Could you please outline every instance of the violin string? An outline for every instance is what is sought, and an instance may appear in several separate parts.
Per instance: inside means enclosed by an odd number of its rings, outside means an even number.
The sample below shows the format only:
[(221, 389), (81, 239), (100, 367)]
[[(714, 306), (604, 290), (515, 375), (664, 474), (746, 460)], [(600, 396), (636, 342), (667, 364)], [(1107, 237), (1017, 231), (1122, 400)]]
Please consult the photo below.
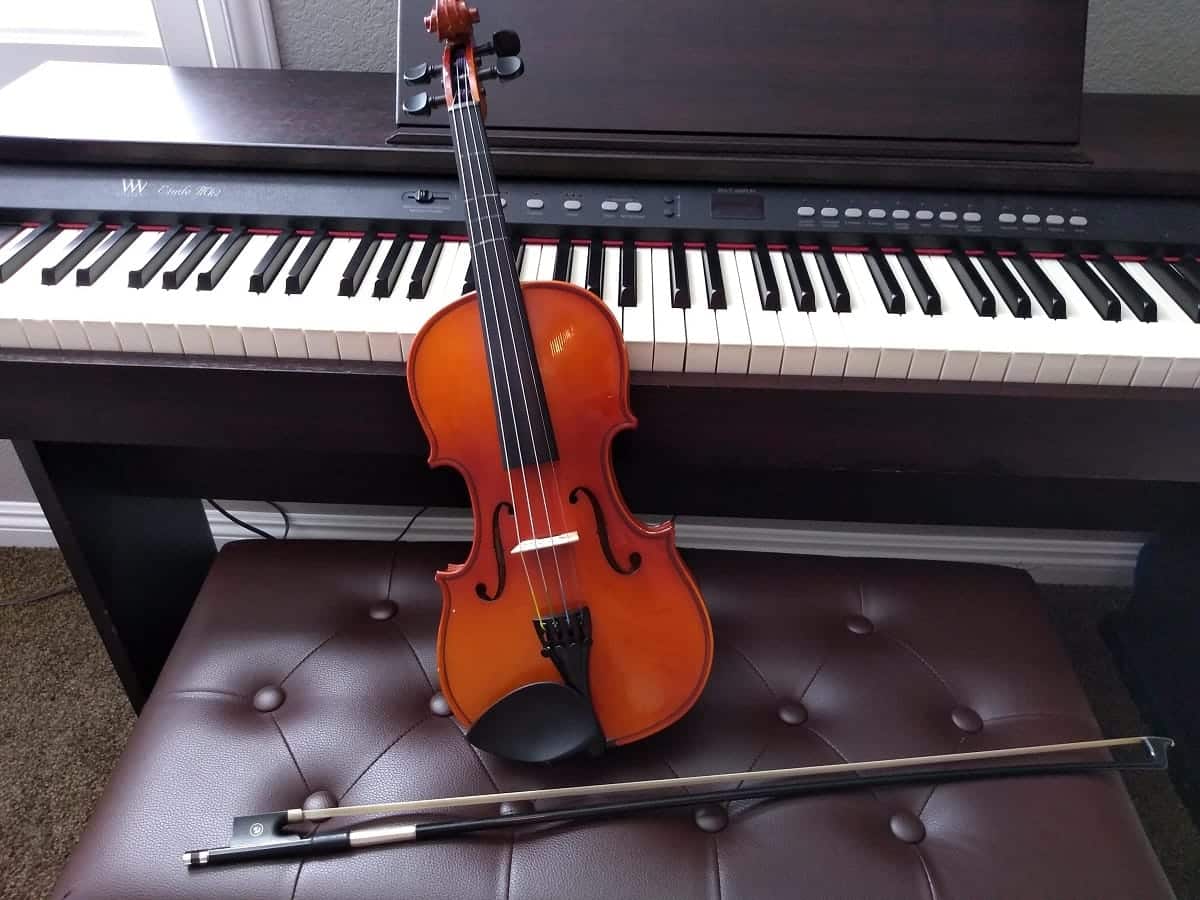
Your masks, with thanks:
[[(536, 458), (536, 438), (534, 434), (529, 399), (526, 389), (521, 355), (516, 336), (517, 326), (513, 321), (512, 304), (520, 301), (520, 289), (518, 284), (508, 285), (503, 268), (499, 268), (499, 282), (508, 334), (517, 371), (516, 379), (525, 413), (531, 450), (534, 454), (534, 474), (540, 495), (542, 509), (548, 532), (552, 531), (550, 509), (541, 465)], [(487, 163), (479, 104), (474, 102), (465, 108), (462, 118), (472, 117), (472, 128), (466, 130), (472, 139), (474, 164), (479, 167), (479, 180), (484, 185), (488, 184), (484, 167)], [(568, 614), (567, 593), (557, 544), (553, 543), (553, 534), (548, 533), (547, 538), (551, 540), (550, 549), (559, 586), (560, 598), (564, 614)], [(481, 225), (485, 218), (491, 230), (491, 244), (503, 239), (507, 247), (507, 236), (501, 228), (498, 235), (496, 223), (501, 217), (497, 203), (497, 216), (479, 217)], [(537, 381), (536, 363), (530, 353), (525, 363), (530, 367), (531, 384)], [(520, 452), (522, 437), (517, 437), (519, 459), (524, 476), (524, 459)], [(531, 522), (534, 516), (533, 499), (527, 493)], [(459, 68), (459, 79), (466, 79), (466, 64)], [(540, 559), (543, 551), (535, 547), (534, 551)], [(539, 538), (534, 527), (534, 541)], [(516, 416), (514, 410), (514, 426), (516, 426)], [(491, 183), (495, 186), (494, 175)]]
[[(550, 490), (558, 507), (561, 525), (566, 528), (568, 518), (562, 496), (562, 487), (556, 462), (553, 456), (549, 462), (551, 475)], [(572, 583), (572, 595), (577, 599), (580, 595), (579, 582), (574, 552), (563, 551), (566, 558), (567, 580)], [(536, 364), (530, 336), (527, 330), (521, 328), (521, 338), (524, 345), (526, 357), (532, 366)], [(490, 177), (492, 183), (495, 183), (494, 171), (492, 171), (490, 157), (486, 154), (480, 154), (480, 164)], [(550, 428), (544, 415), (541, 419), (542, 433), (546, 446), (550, 446)], [(563, 587), (563, 613), (569, 616), (566, 591)], [(479, 116), (479, 108), (475, 107), (472, 114)], [(548, 509), (546, 514), (548, 525), (550, 517)], [(558, 565), (557, 549), (555, 559)], [(481, 118), (478, 127), (482, 128)], [(569, 244), (566, 252), (570, 253)]]
[[(521, 524), (521, 511), (518, 504), (511, 469), (507, 467), (508, 447), (503, 421), (504, 411), (499, 392), (501, 385), (497, 377), (496, 363), (490, 352), (486, 354), (492, 384), (496, 392), (493, 397), (496, 407), (502, 453), (505, 459), (505, 472), (513, 505), (514, 530), (518, 544), (522, 542)], [(460, 78), (457, 92), (458, 102), (448, 110), (455, 141), (460, 147), (459, 157), (465, 193), (468, 183), (475, 191), (475, 177), (470, 168), (464, 116), (466, 92)], [(484, 336), (488, 341), (488, 310), (482, 287), (485, 277), (491, 283), (490, 266), (485, 251), (481, 259), (475, 261), (478, 277), (477, 299), (483, 312)], [(536, 589), (525, 554), (518, 553), (537, 620), (541, 622), (542, 616)], [(504, 367), (504, 385), (515, 422), (515, 409), (505, 361), (502, 355), (500, 362)], [(476, 228), (480, 239), (483, 235), (479, 207), (484, 199), (476, 192)], [(539, 558), (538, 561), (544, 594), (549, 601), (549, 584)], [(492, 327), (498, 332), (499, 317), (493, 300), (491, 313), (495, 323)], [(530, 526), (534, 528), (532, 510), (530, 510)], [(517, 452), (520, 459), (520, 447), (518, 442)], [(524, 479), (524, 466), (520, 471)]]

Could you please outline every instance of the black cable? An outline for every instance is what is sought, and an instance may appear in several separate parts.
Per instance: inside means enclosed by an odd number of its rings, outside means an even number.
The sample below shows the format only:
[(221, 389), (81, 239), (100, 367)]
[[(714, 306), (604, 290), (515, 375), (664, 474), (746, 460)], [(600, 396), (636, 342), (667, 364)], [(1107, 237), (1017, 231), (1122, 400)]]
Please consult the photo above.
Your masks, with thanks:
[(39, 594), (12, 599), (0, 601), (0, 608), (12, 608), (20, 606), (30, 605), (40, 602), (69, 594), (76, 590), (76, 584), (68, 583), (47, 590)]
[[(212, 499), (205, 500), (211, 505), (224, 517), (235, 524), (243, 528), (268, 540), (279, 540), (276, 536), (269, 533), (262, 529), (248, 523), (233, 515)], [(286, 515), (285, 517), (285, 530), (286, 528)]]
[(287, 540), (290, 533), (290, 518), (287, 512), (277, 503), (267, 499), (265, 502), (277, 510), (283, 519), (284, 525), (284, 532), (280, 540)]
[(420, 508), (408, 521), (398, 536), (394, 539), (394, 543), (400, 542), (405, 536), (418, 518), (426, 512), (430, 507), (427, 505)]

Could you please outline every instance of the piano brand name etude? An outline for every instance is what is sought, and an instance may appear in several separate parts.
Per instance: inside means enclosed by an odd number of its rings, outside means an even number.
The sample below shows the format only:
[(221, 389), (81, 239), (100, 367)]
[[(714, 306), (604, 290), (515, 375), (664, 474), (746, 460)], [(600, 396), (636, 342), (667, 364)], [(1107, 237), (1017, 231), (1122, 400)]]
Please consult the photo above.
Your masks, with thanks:
[(121, 179), (122, 193), (129, 195), (142, 195), (148, 192), (163, 196), (182, 197), (195, 197), (199, 198), (220, 196), (222, 188), (209, 184), (180, 184), (162, 183), (156, 184), (146, 179), (134, 178)]

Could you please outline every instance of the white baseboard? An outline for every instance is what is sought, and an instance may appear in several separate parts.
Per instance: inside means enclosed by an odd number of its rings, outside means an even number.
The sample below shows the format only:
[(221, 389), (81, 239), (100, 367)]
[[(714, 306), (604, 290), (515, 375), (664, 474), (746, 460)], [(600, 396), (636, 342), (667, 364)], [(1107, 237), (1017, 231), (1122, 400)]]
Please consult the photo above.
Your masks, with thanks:
[[(1040, 583), (1130, 586), (1136, 558), (1146, 536), (1132, 533), (1104, 533), (1017, 529), (944, 527), (689, 517), (679, 517), (676, 538), (680, 547), (848, 557), (883, 557), (988, 563), (1025, 569)], [(292, 539), (391, 540), (397, 536), (417, 509), (288, 504)], [(37, 502), (0, 502), (0, 546), (56, 547), (55, 540)], [(436, 508), (421, 515), (406, 536), (409, 541), (469, 541), (472, 533), (468, 511)], [(238, 517), (273, 534), (282, 534), (280, 515), (265, 504), (239, 502), (222, 503)], [(208, 519), (217, 545), (253, 536), (209, 508)], [(663, 516), (646, 516), (645, 521), (662, 521)]]

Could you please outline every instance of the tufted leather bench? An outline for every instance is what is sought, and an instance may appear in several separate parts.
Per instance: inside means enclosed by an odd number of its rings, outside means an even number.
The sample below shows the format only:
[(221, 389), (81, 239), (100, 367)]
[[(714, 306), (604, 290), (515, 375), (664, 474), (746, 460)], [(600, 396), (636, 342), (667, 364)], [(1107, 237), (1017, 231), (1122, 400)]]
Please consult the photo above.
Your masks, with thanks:
[(233, 815), (313, 804), (349, 803), (980, 749), (1098, 737), (1097, 725), (1028, 579), (1017, 571), (973, 566), (706, 552), (686, 552), (714, 618), (716, 657), (709, 687), (693, 711), (672, 730), (602, 759), (550, 768), (519, 767), (473, 752), (437, 692), (434, 643), (441, 603), (432, 571), (466, 555), (462, 545), (242, 541), (221, 551), (105, 794), (53, 894), (57, 898), (169, 900), (173, 898), (513, 898), (903, 898), (1170, 897), (1169, 887), (1118, 776), (1109, 774), (887, 789), (669, 813), (650, 818), (547, 828), (513, 838), (501, 832), (453, 842), (381, 848), (313, 861), (188, 870), (179, 861), (183, 849), (226, 844)]

